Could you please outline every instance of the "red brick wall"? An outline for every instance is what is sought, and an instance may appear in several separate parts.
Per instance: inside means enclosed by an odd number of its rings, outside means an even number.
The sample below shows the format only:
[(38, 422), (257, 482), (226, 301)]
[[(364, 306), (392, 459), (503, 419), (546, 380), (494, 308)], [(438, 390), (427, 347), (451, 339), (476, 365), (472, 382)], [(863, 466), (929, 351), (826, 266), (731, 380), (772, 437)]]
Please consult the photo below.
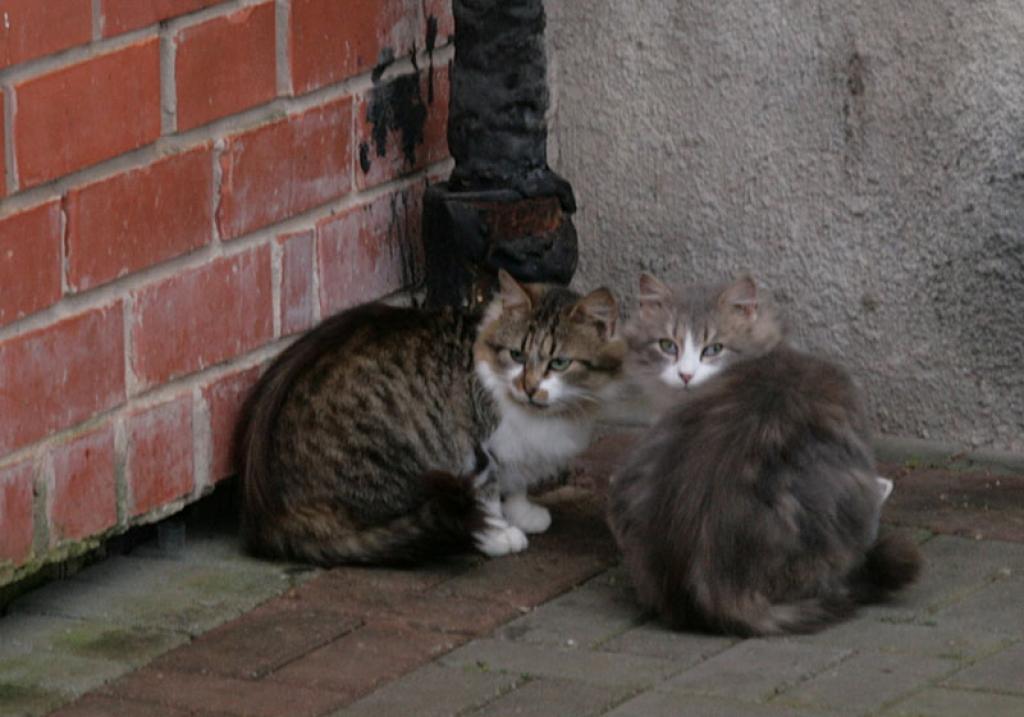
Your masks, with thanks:
[(445, 135), (452, 25), (449, 3), (442, 0), (9, 0), (0, 5), (0, 468), (0, 584), (83, 548), (95, 539), (167, 515), (208, 491), (232, 471), (228, 441), (239, 403), (265, 363), (297, 333), (338, 309), (408, 288), (416, 282), (421, 265), (420, 202), (426, 181), (442, 177), (449, 165)]

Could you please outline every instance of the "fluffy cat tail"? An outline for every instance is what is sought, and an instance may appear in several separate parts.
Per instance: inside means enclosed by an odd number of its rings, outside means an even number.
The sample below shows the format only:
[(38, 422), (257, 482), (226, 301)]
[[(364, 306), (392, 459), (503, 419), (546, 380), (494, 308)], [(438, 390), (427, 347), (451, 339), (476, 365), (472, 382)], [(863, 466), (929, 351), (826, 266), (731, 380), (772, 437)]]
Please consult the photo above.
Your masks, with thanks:
[(861, 603), (870, 603), (883, 601), (893, 593), (912, 583), (919, 577), (923, 563), (919, 549), (911, 539), (901, 534), (890, 533), (881, 536), (868, 551), (864, 562), (852, 576), (851, 589), (856, 600)]

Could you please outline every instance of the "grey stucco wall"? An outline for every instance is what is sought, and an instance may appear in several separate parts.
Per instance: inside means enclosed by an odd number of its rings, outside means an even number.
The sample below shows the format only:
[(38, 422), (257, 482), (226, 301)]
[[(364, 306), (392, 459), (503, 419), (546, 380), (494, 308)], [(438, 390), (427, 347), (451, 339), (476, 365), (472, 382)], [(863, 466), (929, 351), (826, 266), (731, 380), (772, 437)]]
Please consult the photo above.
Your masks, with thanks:
[(748, 269), (777, 295), (802, 346), (840, 359), (866, 388), (880, 432), (1024, 454), (1024, 0), (994, 0), (548, 0), (548, 45), (554, 101), (550, 121), (550, 161), (575, 187), (580, 207), (576, 222), (581, 235), (580, 285), (606, 283), (629, 295), (641, 269), (674, 281), (720, 278)]

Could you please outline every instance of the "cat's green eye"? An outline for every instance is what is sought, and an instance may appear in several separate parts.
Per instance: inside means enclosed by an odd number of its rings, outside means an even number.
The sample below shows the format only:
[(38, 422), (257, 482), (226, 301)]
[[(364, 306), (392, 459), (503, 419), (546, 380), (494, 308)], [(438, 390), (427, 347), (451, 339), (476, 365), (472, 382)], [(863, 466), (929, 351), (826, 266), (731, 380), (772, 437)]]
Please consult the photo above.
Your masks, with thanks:
[(552, 359), (549, 363), (549, 368), (554, 371), (559, 372), (567, 370), (572, 363), (572, 359), (560, 357)]
[(512, 360), (516, 363), (522, 364), (525, 363), (525, 356), (522, 351), (515, 349), (509, 349), (509, 355)]
[(721, 343), (715, 343), (704, 348), (702, 354), (702, 358), (708, 358), (716, 356), (720, 354), (724, 347)]
[(672, 355), (676, 355), (678, 350), (677, 348), (677, 344), (670, 339), (664, 338), (659, 341), (659, 346), (662, 351), (668, 354)]

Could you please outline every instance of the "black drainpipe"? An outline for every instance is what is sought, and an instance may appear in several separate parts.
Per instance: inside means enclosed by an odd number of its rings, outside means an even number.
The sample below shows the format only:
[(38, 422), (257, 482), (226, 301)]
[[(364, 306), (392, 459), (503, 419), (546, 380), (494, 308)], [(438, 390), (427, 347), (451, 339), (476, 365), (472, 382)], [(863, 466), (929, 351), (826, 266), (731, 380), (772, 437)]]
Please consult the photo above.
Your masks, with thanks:
[(547, 166), (545, 117), (549, 102), (544, 45), (545, 14), (542, 0), (453, 0), (455, 27), (455, 58), (451, 73), (448, 145), (456, 164), (449, 181), (432, 186), (425, 193), (423, 226), (426, 261), (426, 304), (476, 307), (490, 298), (498, 268), (504, 268), (520, 280), (568, 284), (577, 264), (577, 237), (571, 218), (576, 206), (571, 186)]

